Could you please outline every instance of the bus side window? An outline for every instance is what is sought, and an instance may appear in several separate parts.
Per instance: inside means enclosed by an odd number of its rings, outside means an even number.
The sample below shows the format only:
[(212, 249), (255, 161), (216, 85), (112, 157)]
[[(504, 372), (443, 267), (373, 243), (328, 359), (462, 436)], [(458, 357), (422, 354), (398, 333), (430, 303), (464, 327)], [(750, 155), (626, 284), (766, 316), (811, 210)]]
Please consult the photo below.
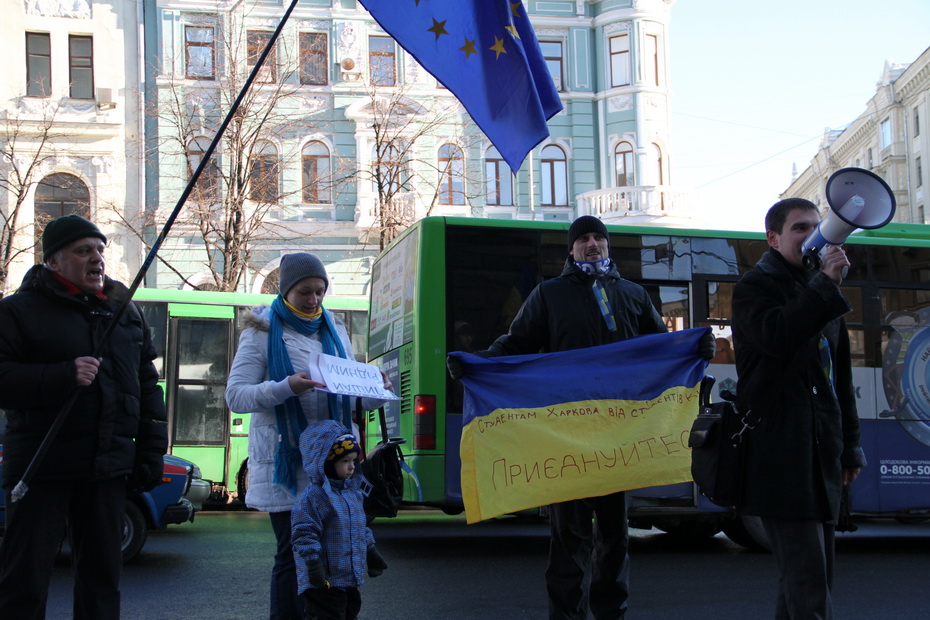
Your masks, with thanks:
[(165, 359), (167, 347), (167, 332), (168, 312), (166, 303), (149, 301), (150, 302), (135, 302), (140, 308), (151, 332), (152, 341), (156, 351), (156, 357), (154, 362), (160, 380), (164, 380), (165, 376)]

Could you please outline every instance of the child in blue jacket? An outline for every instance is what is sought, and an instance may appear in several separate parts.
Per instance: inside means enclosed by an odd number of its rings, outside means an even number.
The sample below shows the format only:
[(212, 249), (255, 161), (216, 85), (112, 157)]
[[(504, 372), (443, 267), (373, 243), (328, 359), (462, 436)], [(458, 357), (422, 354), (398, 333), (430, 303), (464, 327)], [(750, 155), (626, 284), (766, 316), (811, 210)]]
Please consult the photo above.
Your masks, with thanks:
[(310, 481), (296, 502), (292, 514), (292, 541), (297, 571), (298, 591), (305, 603), (305, 617), (309, 620), (356, 619), (361, 606), (359, 587), (363, 584), (366, 571), (371, 578), (380, 575), (387, 566), (377, 551), (371, 530), (367, 526), (363, 503), (369, 484), (361, 473), (355, 474), (360, 449), (357, 439), (341, 424), (332, 419), (309, 425), (301, 435), (299, 445), (304, 467)]

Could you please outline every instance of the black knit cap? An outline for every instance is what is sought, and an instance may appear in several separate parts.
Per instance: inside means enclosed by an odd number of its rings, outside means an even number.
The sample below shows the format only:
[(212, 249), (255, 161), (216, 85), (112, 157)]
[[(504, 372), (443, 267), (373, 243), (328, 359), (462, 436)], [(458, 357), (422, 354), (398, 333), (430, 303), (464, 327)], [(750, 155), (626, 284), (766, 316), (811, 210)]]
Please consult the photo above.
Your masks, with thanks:
[(573, 245), (577, 238), (587, 233), (601, 233), (609, 242), (609, 235), (606, 226), (601, 220), (596, 217), (588, 215), (585, 215), (578, 218), (571, 224), (568, 234), (568, 251), (571, 252)]
[(305, 278), (314, 277), (322, 279), (328, 288), (329, 281), (322, 261), (314, 255), (309, 253), (295, 253), (282, 256), (279, 268), (279, 291), (284, 298), (292, 287)]
[(96, 225), (81, 216), (72, 214), (58, 218), (49, 222), (44, 229), (42, 236), (43, 261), (47, 261), (53, 254), (75, 241), (88, 237), (95, 237), (100, 239), (106, 244), (107, 238)]

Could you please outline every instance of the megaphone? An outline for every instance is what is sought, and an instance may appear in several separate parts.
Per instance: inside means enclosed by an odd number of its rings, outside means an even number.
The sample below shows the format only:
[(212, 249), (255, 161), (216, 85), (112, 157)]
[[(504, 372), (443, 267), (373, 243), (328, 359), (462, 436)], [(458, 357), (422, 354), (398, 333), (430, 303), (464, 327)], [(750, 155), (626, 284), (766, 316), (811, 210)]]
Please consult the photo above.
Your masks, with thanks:
[(803, 265), (812, 270), (821, 268), (821, 252), (829, 245), (841, 245), (851, 233), (858, 229), (878, 229), (889, 223), (894, 216), (896, 204), (892, 190), (879, 176), (865, 169), (851, 167), (838, 170), (828, 180), (826, 186), (826, 198), (831, 210), (804, 242), (801, 248)]

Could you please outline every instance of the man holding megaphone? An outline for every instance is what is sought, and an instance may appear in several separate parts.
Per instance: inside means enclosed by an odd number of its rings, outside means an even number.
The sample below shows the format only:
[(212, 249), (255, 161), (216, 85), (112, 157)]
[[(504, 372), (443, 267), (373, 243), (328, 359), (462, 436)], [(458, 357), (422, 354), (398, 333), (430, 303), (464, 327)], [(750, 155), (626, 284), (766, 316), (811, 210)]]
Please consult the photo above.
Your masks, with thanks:
[(849, 338), (843, 316), (852, 309), (839, 287), (850, 260), (834, 239), (817, 250), (819, 268), (809, 269), (802, 247), (821, 223), (816, 207), (808, 200), (793, 198), (777, 202), (766, 215), (766, 236), (770, 249), (735, 286), (733, 296), (733, 337), (738, 375), (737, 408), (758, 422), (750, 429), (744, 474), (743, 514), (760, 516), (778, 566), (779, 578), (776, 618), (831, 618), (835, 526), (839, 516), (843, 487), (855, 480), (866, 461), (862, 450), (851, 368)]

